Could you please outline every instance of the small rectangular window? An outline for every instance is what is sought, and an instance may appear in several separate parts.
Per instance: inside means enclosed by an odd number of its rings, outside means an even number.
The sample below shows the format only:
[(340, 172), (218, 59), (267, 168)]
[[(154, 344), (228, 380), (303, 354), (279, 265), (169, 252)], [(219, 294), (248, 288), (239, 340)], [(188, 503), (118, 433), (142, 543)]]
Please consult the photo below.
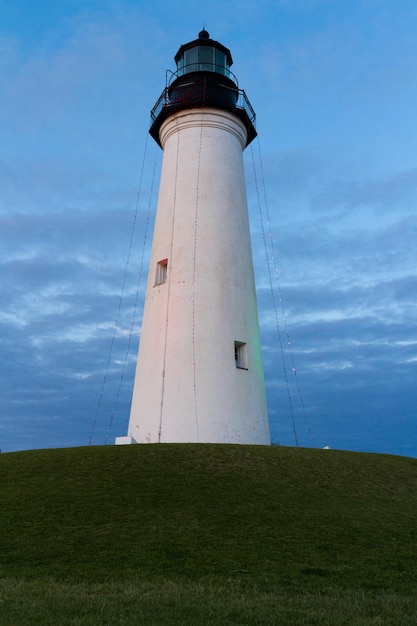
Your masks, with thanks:
[(239, 341), (234, 341), (234, 352), (235, 362), (236, 368), (241, 369), (248, 369), (247, 348), (247, 344)]
[(155, 286), (158, 285), (162, 284), (166, 281), (167, 277), (167, 275), (168, 259), (163, 259), (165, 260), (162, 260), (157, 263), (155, 281)]

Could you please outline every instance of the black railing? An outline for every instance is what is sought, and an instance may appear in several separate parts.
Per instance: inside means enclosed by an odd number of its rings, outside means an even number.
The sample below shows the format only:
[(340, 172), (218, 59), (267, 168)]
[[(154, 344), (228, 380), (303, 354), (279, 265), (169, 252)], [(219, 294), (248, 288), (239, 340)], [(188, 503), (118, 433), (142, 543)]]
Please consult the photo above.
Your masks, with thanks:
[[(204, 97), (204, 88), (202, 92), (202, 79), (192, 80), (188, 83), (182, 83), (181, 87), (187, 95), (180, 101), (177, 92), (175, 98), (171, 99), (170, 95), (172, 91), (169, 85), (164, 90), (151, 111), (151, 126), (156, 121), (166, 107), (170, 108), (178, 106), (192, 106), (198, 104), (206, 104)], [(247, 116), (250, 123), (255, 127), (256, 115), (248, 99), (244, 90), (236, 88), (232, 90), (236, 95), (236, 104), (231, 108), (236, 108), (244, 112)], [(193, 95), (193, 86), (196, 90)]]
[(238, 82), (237, 78), (229, 68), (222, 65), (211, 63), (205, 63), (198, 62), (194, 63), (188, 64), (177, 69), (177, 71), (173, 72), (171, 70), (167, 70), (167, 86), (169, 86), (172, 82), (178, 78), (190, 73), (196, 72), (207, 71), (219, 74), (226, 77), (230, 79), (238, 86)]
[(238, 97), (237, 106), (244, 110), (248, 117), (250, 122), (252, 123), (255, 128), (256, 124), (256, 115), (244, 90), (242, 88), (238, 90), (239, 95)]

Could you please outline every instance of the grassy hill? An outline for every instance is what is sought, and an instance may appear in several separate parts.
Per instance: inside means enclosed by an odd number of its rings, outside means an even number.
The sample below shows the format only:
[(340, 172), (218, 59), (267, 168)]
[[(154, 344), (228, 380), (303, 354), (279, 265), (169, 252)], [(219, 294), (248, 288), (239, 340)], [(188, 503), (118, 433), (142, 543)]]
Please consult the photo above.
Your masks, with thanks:
[(348, 625), (375, 624), (385, 625), (417, 624), (417, 460), (392, 456), (278, 447), (177, 444), (113, 446), (33, 451), (0, 455), (0, 624), (13, 626), (38, 625), (207, 625), (344, 624)]

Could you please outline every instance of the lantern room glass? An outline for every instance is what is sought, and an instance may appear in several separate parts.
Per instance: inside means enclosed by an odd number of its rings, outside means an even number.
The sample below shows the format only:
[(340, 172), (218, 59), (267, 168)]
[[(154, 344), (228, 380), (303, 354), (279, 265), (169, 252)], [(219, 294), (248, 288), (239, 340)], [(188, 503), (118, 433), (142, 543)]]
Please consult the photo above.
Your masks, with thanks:
[(191, 72), (202, 71), (207, 71), (219, 73), (223, 75), (229, 75), (229, 64), (228, 66), (226, 55), (215, 47), (209, 46), (196, 46), (184, 51), (183, 55), (179, 59), (177, 65), (177, 75), (180, 76)]

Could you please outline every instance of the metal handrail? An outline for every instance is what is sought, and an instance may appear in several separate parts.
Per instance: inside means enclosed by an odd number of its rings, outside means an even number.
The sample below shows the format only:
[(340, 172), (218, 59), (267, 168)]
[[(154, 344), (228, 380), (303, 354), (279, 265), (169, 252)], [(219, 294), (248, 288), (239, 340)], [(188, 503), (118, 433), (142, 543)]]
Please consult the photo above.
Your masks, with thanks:
[[(256, 115), (243, 89), (236, 88), (237, 99), (235, 107), (245, 112), (253, 126), (255, 127)], [(151, 123), (154, 123), (162, 111), (164, 107), (170, 105), (169, 92), (170, 91), (169, 84), (173, 81), (169, 81), (168, 86), (164, 90), (151, 111)], [(190, 81), (190, 84), (198, 84), (198, 81)]]
[[(210, 63), (197, 63), (199, 62), (185, 65), (174, 72), (167, 70), (167, 79), (166, 86), (168, 87), (176, 78), (181, 77), (189, 73), (206, 71), (210, 72), (217, 73), (230, 79), (238, 86), (238, 82), (237, 78), (229, 68), (222, 65)], [(169, 79), (168, 78), (168, 73), (170, 74)]]

